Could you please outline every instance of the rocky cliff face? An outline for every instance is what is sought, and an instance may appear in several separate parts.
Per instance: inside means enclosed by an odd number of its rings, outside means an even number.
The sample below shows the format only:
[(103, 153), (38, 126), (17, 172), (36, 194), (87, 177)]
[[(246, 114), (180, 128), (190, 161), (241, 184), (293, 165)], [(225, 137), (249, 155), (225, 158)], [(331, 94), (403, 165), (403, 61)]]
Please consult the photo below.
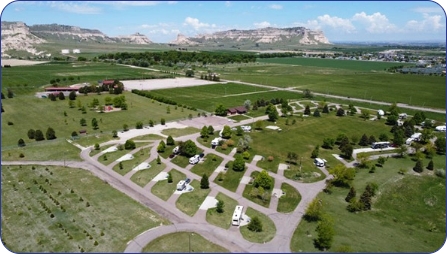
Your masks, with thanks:
[(137, 33), (127, 36), (119, 36), (117, 37), (120, 41), (124, 43), (135, 44), (149, 44), (153, 43), (153, 42), (149, 40), (146, 36), (139, 33)]
[(32, 54), (41, 54), (35, 47), (36, 44), (40, 44), (46, 42), (44, 39), (38, 37), (31, 33), (29, 27), (25, 23), (21, 22), (1, 22), (1, 52), (3, 57), (5, 51), (8, 50), (26, 51)]
[(300, 44), (331, 44), (321, 31), (313, 31), (304, 27), (284, 28), (276, 28), (268, 27), (266, 28), (251, 30), (233, 30), (218, 32), (211, 34), (205, 34), (190, 38), (187, 38), (187, 40), (199, 43), (218, 43), (230, 40), (238, 42), (243, 42), (264, 43), (271, 44), (279, 42), (287, 43), (288, 42)]
[(185, 36), (181, 34), (178, 34), (176, 40), (170, 42), (170, 44), (183, 45), (197, 45), (198, 43), (194, 41), (192, 41)]
[(98, 30), (81, 28), (80, 27), (54, 24), (38, 25), (28, 26), (22, 22), (3, 22), (1, 24), (1, 48), (2, 56), (7, 56), (6, 51), (11, 50), (26, 51), (34, 55), (39, 55), (43, 53), (42, 51), (38, 51), (36, 48), (39, 44), (47, 42), (88, 42), (111, 43), (145, 44), (151, 44), (152, 42), (144, 35), (138, 33), (127, 36), (109, 37)]

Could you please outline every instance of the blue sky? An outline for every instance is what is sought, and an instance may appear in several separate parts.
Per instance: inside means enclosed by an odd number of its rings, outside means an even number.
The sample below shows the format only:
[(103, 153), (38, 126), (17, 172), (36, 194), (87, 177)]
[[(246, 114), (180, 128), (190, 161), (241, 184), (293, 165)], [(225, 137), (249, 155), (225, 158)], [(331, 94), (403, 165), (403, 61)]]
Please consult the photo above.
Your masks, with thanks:
[(443, 8), (435, 2), (427, 1), (314, 1), (149, 1), (17, 1), (7, 4), (3, 3), (1, 21), (22, 21), (28, 25), (53, 23), (77, 26), (82, 28), (97, 29), (109, 36), (128, 35), (138, 32), (145, 35), (154, 42), (169, 42), (175, 39), (178, 33), (190, 36), (218, 31), (234, 29), (252, 29), (270, 26), (280, 28), (302, 26), (310, 29), (323, 31), (328, 39), (335, 42), (346, 41), (446, 41), (446, 16)]

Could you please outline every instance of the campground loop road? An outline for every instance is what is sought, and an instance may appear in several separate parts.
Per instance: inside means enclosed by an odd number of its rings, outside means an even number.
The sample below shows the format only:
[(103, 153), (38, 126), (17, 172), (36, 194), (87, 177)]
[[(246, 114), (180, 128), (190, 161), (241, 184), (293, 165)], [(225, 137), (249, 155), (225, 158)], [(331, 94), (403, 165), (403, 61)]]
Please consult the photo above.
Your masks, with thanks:
[[(101, 153), (91, 157), (89, 152), (94, 148), (77, 146), (81, 150), (80, 155), (82, 161), (2, 161), (2, 165), (55, 165), (88, 170), (105, 182), (146, 206), (161, 216), (173, 223), (172, 225), (163, 225), (143, 232), (129, 242), (124, 252), (141, 252), (143, 247), (153, 240), (165, 234), (182, 231), (198, 233), (210, 241), (222, 246), (232, 252), (291, 252), (290, 247), (291, 238), (302, 217), (307, 206), (325, 186), (325, 180), (313, 183), (301, 183), (285, 178), (279, 170), (277, 174), (269, 172), (271, 176), (275, 178), (275, 188), (280, 188), (281, 184), (285, 182), (296, 188), (302, 196), (301, 201), (293, 212), (287, 214), (276, 212), (277, 197), (272, 196), (269, 208), (257, 204), (243, 197), (242, 193), (246, 185), (241, 182), (236, 192), (230, 191), (213, 182), (218, 172), (214, 172), (209, 178), (211, 191), (209, 195), (214, 197), (220, 192), (235, 200), (246, 208), (250, 207), (268, 216), (276, 226), (276, 234), (271, 241), (264, 243), (253, 243), (244, 239), (239, 230), (232, 226), (228, 230), (206, 223), (206, 211), (198, 210), (194, 216), (190, 217), (176, 208), (175, 203), (179, 195), (174, 194), (166, 202), (150, 192), (153, 182), (149, 182), (145, 187), (141, 187), (129, 179), (137, 171), (132, 171), (123, 176), (113, 170), (114, 162), (106, 166), (97, 161)], [(159, 157), (166, 166), (164, 171), (175, 169), (185, 174), (190, 178), (200, 181), (201, 177), (189, 171), (193, 165), (182, 168), (166, 159)], [(229, 161), (234, 160), (233, 153), (229, 155), (223, 154), (196, 142), (197, 146), (207, 154), (215, 154), (223, 158), (222, 167)], [(249, 177), (253, 171), (263, 170), (253, 163), (246, 163), (247, 168), (243, 176)], [(123, 138), (106, 142), (102, 144), (120, 144), (133, 136), (128, 132), (123, 134)], [(144, 161), (149, 162), (156, 158), (157, 152), (155, 143), (148, 142), (151, 147), (150, 157)], [(185, 141), (189, 139), (196, 141), (201, 134), (197, 133), (176, 138), (176, 141)], [(232, 127), (252, 123), (253, 118), (236, 123), (227, 123)], [(146, 129), (148, 133), (161, 134), (161, 128)], [(326, 175), (326, 179), (332, 178), (323, 167), (322, 172)], [(137, 148), (129, 153), (136, 153), (142, 148)], [(265, 115), (253, 120), (265, 119)], [(176, 124), (170, 124), (171, 129)], [(140, 132), (134, 134), (139, 137)]]
[[(176, 208), (175, 203), (180, 195), (173, 194), (166, 202), (150, 192), (154, 182), (150, 181), (146, 186), (141, 187), (129, 179), (137, 171), (132, 171), (123, 176), (113, 170), (114, 163), (106, 166), (98, 161), (100, 154), (90, 157), (91, 147), (82, 147), (73, 143), (81, 150), (80, 155), (82, 161), (2, 161), (1, 165), (57, 165), (88, 170), (108, 184), (149, 208), (174, 224), (170, 225), (161, 225), (143, 232), (128, 242), (125, 252), (139, 253), (151, 241), (163, 235), (175, 232), (195, 232), (212, 242), (222, 246), (232, 252), (283, 252), (291, 252), (290, 245), (292, 235), (300, 222), (307, 206), (325, 187), (325, 181), (332, 177), (325, 168), (320, 168), (326, 177), (320, 181), (312, 183), (300, 183), (284, 177), (282, 169), (278, 173), (268, 172), (275, 180), (275, 188), (280, 188), (282, 183), (287, 183), (295, 188), (301, 195), (301, 200), (293, 212), (285, 214), (276, 211), (278, 201), (276, 197), (271, 196), (271, 203), (268, 208), (257, 204), (243, 197), (242, 194), (246, 184), (242, 182), (234, 193), (213, 182), (217, 174), (216, 170), (209, 178), (211, 191), (209, 195), (214, 197), (220, 192), (235, 200), (246, 208), (250, 207), (268, 216), (276, 226), (276, 233), (273, 239), (265, 243), (253, 243), (244, 239), (239, 230), (232, 226), (228, 230), (206, 223), (206, 211), (198, 210), (194, 216), (190, 217)], [(123, 144), (125, 140), (138, 136), (151, 133), (160, 135), (163, 128), (176, 128), (176, 122), (170, 122), (169, 127), (163, 126), (157, 126), (153, 128), (129, 131), (125, 133), (119, 133), (120, 140), (114, 140), (106, 142), (100, 145), (111, 144)], [(201, 177), (190, 172), (192, 165), (183, 168), (173, 164), (170, 160), (159, 157), (166, 166), (164, 172), (175, 169), (185, 174), (190, 178), (200, 181)], [(199, 148), (203, 150), (205, 154), (215, 154), (224, 159), (219, 166), (224, 166), (227, 162), (234, 160), (233, 153), (227, 155), (195, 142)], [(232, 127), (253, 123), (258, 120), (264, 120), (268, 116), (263, 116), (242, 121), (238, 123), (230, 122), (224, 123)], [(256, 162), (246, 163), (245, 177), (249, 177), (253, 171), (262, 171), (262, 169), (256, 166)], [(144, 162), (149, 162), (155, 159), (157, 154), (157, 145), (153, 142), (144, 147), (152, 146), (150, 156)], [(302, 93), (302, 91), (254, 84), (243, 82), (231, 81), (238, 83), (264, 87), (276, 90), (286, 90), (292, 92)], [(189, 139), (196, 141), (201, 134), (197, 133), (176, 138), (176, 141), (185, 141)], [(397, 106), (441, 113), (445, 113), (445, 110), (430, 109), (399, 104)], [(391, 104), (360, 99), (348, 98), (352, 100), (387, 105)], [(318, 95), (336, 98), (346, 99), (346, 97), (313, 93)], [(136, 153), (142, 148), (137, 148), (129, 153)], [(189, 127), (188, 121), (183, 121)], [(223, 126), (213, 126), (217, 129)]]

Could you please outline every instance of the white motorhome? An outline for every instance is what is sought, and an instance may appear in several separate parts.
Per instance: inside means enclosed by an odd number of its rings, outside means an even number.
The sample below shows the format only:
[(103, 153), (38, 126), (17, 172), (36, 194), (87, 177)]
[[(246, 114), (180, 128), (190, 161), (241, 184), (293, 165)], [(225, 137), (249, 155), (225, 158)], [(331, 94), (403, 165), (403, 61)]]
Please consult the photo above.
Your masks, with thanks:
[(175, 154), (178, 154), (179, 152), (179, 148), (181, 147), (177, 146), (173, 149), (173, 153)]
[(326, 160), (318, 158), (315, 158), (314, 163), (317, 167), (324, 167), (325, 165)]
[(416, 141), (420, 141), (422, 134), (423, 133), (413, 133), (415, 134), (411, 135), (411, 138)]
[(180, 180), (177, 185), (177, 190), (180, 191), (184, 190), (186, 188), (186, 184), (184, 180)]
[(239, 206), (238, 204), (235, 209), (233, 214), (232, 221), (232, 225), (235, 226), (239, 226), (240, 224), (240, 223), (242, 216), (243, 210), (243, 206)]
[(434, 129), (437, 131), (444, 132), (446, 132), (446, 126), (445, 125), (443, 126), (438, 126)]
[(200, 157), (199, 155), (195, 155), (189, 159), (189, 163), (192, 164), (197, 164), (199, 162), (200, 158)]
[(216, 138), (211, 141), (211, 145), (214, 146), (218, 146), (220, 141), (223, 139), (219, 137), (217, 138)]
[(241, 126), (242, 130), (245, 132), (250, 132), (251, 130), (251, 126)]
[(411, 145), (411, 144), (414, 140), (414, 139), (410, 137), (410, 138), (407, 139), (405, 143), (407, 145)]

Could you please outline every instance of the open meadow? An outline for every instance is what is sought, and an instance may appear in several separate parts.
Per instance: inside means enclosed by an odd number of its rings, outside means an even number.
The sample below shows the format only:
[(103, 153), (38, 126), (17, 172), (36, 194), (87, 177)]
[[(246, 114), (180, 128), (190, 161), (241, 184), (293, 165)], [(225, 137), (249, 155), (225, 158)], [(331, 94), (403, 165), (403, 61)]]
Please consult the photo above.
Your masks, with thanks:
[(122, 252), (125, 248), (127, 242), (145, 230), (164, 224), (169, 224), (169, 222), (85, 170), (50, 166), (3, 166), (2, 171), (2, 241), (8, 249), (15, 252)]

